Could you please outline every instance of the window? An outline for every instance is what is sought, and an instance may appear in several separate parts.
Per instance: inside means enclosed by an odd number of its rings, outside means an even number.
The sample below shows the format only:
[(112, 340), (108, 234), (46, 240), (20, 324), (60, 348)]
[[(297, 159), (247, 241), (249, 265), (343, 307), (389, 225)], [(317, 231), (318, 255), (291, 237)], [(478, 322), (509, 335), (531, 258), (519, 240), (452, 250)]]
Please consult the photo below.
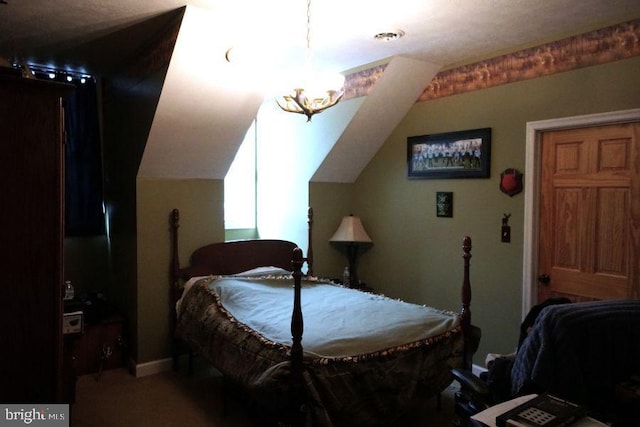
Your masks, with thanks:
[(224, 181), (224, 213), (226, 240), (234, 240), (244, 238), (257, 238), (256, 219), (257, 214), (256, 203), (256, 157), (257, 153), (256, 146), (257, 124), (255, 120), (248, 130), (227, 174)]

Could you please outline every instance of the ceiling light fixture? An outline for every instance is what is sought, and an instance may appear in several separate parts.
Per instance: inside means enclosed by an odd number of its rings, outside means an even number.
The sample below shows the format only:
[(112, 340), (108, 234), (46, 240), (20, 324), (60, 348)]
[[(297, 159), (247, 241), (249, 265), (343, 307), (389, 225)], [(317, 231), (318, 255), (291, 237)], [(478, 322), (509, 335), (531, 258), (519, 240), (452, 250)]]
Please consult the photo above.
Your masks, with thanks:
[(401, 30), (398, 30), (394, 31), (382, 32), (374, 35), (374, 39), (387, 42), (393, 41), (398, 39), (404, 36), (405, 33)]
[(307, 122), (310, 122), (313, 115), (321, 112), (337, 104), (344, 94), (343, 87), (344, 81), (344, 77), (341, 75), (327, 77), (313, 70), (311, 64), (311, 0), (307, 0), (307, 17), (306, 52), (305, 65), (301, 76), (296, 77), (302, 81), (293, 86), (289, 93), (276, 98), (276, 102), (281, 109), (287, 112), (303, 114), (307, 117)]

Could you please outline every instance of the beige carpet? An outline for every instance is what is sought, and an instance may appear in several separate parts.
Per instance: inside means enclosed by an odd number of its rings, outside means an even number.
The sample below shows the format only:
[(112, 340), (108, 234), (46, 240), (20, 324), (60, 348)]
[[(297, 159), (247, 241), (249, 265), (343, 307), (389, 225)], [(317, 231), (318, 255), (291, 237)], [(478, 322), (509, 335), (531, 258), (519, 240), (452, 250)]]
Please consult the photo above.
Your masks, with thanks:
[[(99, 379), (94, 375), (83, 376), (78, 378), (76, 403), (72, 406), (71, 427), (113, 427), (117, 426), (136, 427), (150, 426), (157, 427), (196, 427), (227, 426), (231, 427), (258, 426), (246, 414), (247, 409), (237, 395), (227, 401), (227, 414), (223, 414), (222, 391), (222, 376), (212, 368), (196, 365), (195, 373), (190, 377), (184, 372), (166, 372), (140, 378), (136, 378), (123, 369), (106, 370)], [(438, 411), (436, 398), (427, 401), (401, 424), (403, 426), (450, 427), (453, 425), (453, 393), (457, 387), (455, 381), (442, 395), (442, 407)]]

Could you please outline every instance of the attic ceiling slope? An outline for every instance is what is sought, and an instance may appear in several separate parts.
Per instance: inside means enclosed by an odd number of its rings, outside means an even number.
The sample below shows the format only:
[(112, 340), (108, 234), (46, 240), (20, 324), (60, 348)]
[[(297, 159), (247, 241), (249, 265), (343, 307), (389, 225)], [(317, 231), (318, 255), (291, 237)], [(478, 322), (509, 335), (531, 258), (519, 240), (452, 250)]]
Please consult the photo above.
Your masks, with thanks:
[[(118, 12), (118, 8), (95, 8), (89, 1), (74, 5), (65, 10), (57, 10), (58, 2), (54, 2), (47, 5), (37, 5), (37, 1), (31, 2), (11, 2), (4, 8), (0, 8), (0, 56), (22, 63), (45, 65), (57, 69), (86, 72), (95, 75), (103, 75), (113, 73), (149, 42), (149, 36), (158, 33), (181, 14), (180, 8), (160, 12), (142, 13), (136, 8), (126, 9), (131, 14), (124, 16), (119, 13), (104, 15), (105, 11)], [(48, 13), (43, 11), (51, 9), (55, 9)], [(77, 19), (68, 20), (75, 15)]]
[[(398, 55), (404, 55), (444, 65), (449, 68), (571, 36), (640, 17), (640, 2), (636, 0), (493, 0), (489, 1), (411, 0), (400, 2), (372, 2), (365, 0), (323, 0), (314, 3), (314, 51), (336, 70), (348, 70)], [(130, 49), (130, 43), (105, 43), (100, 51), (104, 59), (82, 48), (90, 41), (114, 31), (185, 6), (198, 7), (215, 12), (220, 21), (235, 24), (230, 32), (220, 31), (217, 36), (227, 37), (228, 48), (243, 34), (253, 41), (280, 36), (288, 40), (297, 40), (297, 34), (304, 38), (304, 0), (280, 0), (276, 3), (253, 0), (81, 0), (9, 0), (7, 4), (0, 4), (0, 56), (35, 59), (38, 63), (50, 61), (56, 64), (67, 64), (73, 55), (73, 63), (81, 63), (87, 53), (105, 65)], [(372, 36), (377, 32), (403, 30), (406, 35), (396, 43), (377, 43)]]
[(223, 58), (227, 45), (216, 43), (215, 33), (225, 26), (211, 11), (189, 6), (186, 10), (171, 59), (138, 173), (138, 177), (185, 179), (224, 179), (236, 153), (262, 101), (262, 95), (254, 91), (246, 91), (246, 85), (238, 84), (237, 73)]
[(434, 78), (441, 66), (423, 61), (404, 57), (394, 57), (387, 66), (382, 75), (349, 124), (310, 180), (314, 182), (353, 183), (386, 140), (398, 123), (415, 103), (427, 84)]

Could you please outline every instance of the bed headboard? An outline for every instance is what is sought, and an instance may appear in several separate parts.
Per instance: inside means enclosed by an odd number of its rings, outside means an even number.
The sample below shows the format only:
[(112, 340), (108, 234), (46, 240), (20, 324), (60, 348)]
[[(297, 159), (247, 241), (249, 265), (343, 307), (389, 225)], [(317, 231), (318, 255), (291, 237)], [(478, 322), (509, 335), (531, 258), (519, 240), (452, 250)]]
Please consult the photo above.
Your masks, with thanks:
[[(283, 240), (248, 240), (214, 243), (196, 249), (192, 254), (189, 261), (189, 266), (181, 268), (179, 263), (178, 246), (179, 210), (174, 208), (171, 213), (172, 259), (172, 277), (175, 285), (179, 288), (179, 280), (185, 280), (191, 277), (207, 275), (226, 275), (239, 273), (258, 267), (269, 266), (278, 267), (293, 272), (292, 259), (293, 250), (297, 247), (295, 243)], [(312, 259), (307, 259), (309, 270), (306, 274), (311, 274)], [(312, 210), (309, 209), (309, 226), (311, 229), (312, 219)], [(312, 243), (309, 239), (308, 253), (312, 252)]]
[(258, 267), (271, 266), (293, 271), (292, 262), (292, 254), (297, 245), (292, 242), (281, 240), (245, 240), (210, 244), (202, 247), (193, 252), (190, 259), (190, 266), (179, 270), (183, 278), (213, 274), (222, 275), (235, 274)]

